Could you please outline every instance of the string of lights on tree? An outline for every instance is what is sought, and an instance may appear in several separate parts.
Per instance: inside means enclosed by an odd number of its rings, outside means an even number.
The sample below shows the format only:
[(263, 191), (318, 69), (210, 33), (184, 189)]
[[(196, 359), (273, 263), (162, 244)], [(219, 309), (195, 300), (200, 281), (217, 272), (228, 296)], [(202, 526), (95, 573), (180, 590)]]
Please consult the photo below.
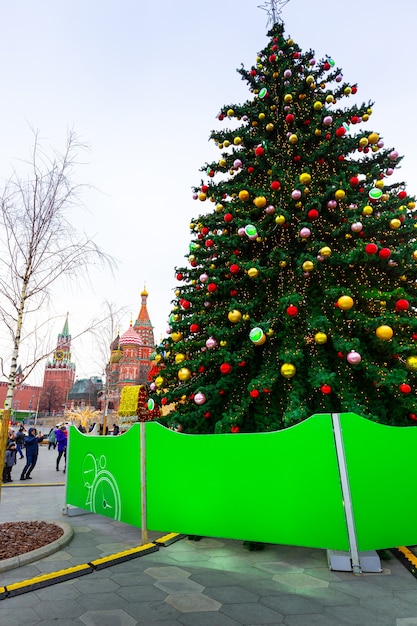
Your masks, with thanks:
[(416, 303), (417, 256), (415, 200), (402, 182), (395, 182), (393, 175), (402, 158), (394, 148), (385, 146), (381, 134), (369, 127), (373, 103), (356, 104), (357, 85), (348, 83), (330, 55), (318, 61), (312, 50), (303, 52), (278, 19), (279, 4), (271, 3), (274, 18), (267, 46), (258, 54), (252, 68), (237, 70), (249, 86), (250, 98), (244, 103), (223, 106), (217, 117), (221, 129), (211, 131), (211, 140), (219, 147), (219, 158), (201, 167), (203, 178), (192, 194), (202, 211), (190, 224), (191, 238), (185, 266), (176, 269), (177, 284), (167, 334), (154, 356), (158, 371), (151, 386), (154, 403), (172, 408), (164, 420), (190, 433), (216, 433), (268, 431), (288, 427), (316, 413), (350, 411), (384, 424), (409, 425), (417, 420), (416, 384), (417, 370), (417, 336)]

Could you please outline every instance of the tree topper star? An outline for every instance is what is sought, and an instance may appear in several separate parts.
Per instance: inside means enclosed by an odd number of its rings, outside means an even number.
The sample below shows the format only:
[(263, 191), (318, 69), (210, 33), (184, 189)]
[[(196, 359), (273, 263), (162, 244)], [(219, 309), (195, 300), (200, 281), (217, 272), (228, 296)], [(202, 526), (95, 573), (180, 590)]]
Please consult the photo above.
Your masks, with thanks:
[(273, 26), (277, 21), (281, 20), (280, 15), (282, 8), (291, 0), (268, 0), (262, 5), (258, 5), (258, 7), (266, 11), (268, 15), (268, 20), (267, 24), (271, 23)]

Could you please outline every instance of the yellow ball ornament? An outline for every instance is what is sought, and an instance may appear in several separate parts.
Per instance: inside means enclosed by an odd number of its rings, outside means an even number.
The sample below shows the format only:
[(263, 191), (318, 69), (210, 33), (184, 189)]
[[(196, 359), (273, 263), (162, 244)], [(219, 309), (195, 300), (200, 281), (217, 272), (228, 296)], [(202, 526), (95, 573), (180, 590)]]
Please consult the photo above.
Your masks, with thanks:
[(259, 271), (257, 268), (253, 267), (249, 269), (247, 273), (250, 278), (254, 278), (258, 277), (259, 273)]
[(289, 138), (289, 143), (293, 145), (294, 145), (298, 142), (298, 138), (296, 134), (291, 134)]
[(368, 140), (370, 144), (376, 144), (379, 140), (380, 138), (378, 134), (376, 133), (372, 133), (368, 136)]
[(266, 130), (269, 132), (272, 132), (273, 131), (275, 127), (274, 128), (274, 124), (270, 123), (269, 122), (266, 126)]
[(277, 217), (276, 215), (275, 222), (276, 224), (281, 225), (285, 223), (285, 217), (282, 215), (278, 215)]
[(198, 199), (201, 201), (205, 201), (207, 198), (207, 194), (203, 192), (200, 192), (198, 195)]
[(373, 209), (371, 206), (367, 205), (362, 209), (362, 214), (366, 216), (369, 216), (373, 214)]
[(281, 374), (284, 378), (289, 379), (295, 376), (296, 372), (296, 368), (293, 364), (289, 363), (285, 363), (280, 367), (280, 372)]
[(233, 109), (229, 109), (227, 112), (227, 116), (229, 117), (233, 117), (234, 113), (234, 110)]
[(331, 256), (331, 248), (327, 246), (325, 246), (321, 248), (319, 252), (321, 256), (327, 258)]
[(401, 221), (398, 219), (395, 218), (390, 221), (390, 228), (394, 230), (396, 230), (400, 228), (401, 226)]
[(244, 189), (239, 192), (238, 196), (241, 201), (246, 201), (249, 199), (250, 195), (248, 191)]
[(359, 146), (363, 148), (367, 146), (368, 144), (368, 139), (366, 137), (362, 137), (359, 141)]
[(175, 363), (178, 364), (182, 363), (186, 358), (185, 355), (186, 354), (178, 353), (175, 356)]
[(341, 296), (338, 300), (338, 305), (340, 309), (345, 310), (349, 310), (353, 307), (354, 303), (353, 299), (349, 296)]
[(267, 199), (263, 196), (258, 196), (253, 200), (253, 204), (258, 208), (264, 208), (267, 204)]
[(316, 344), (321, 345), (325, 344), (327, 341), (327, 337), (326, 333), (322, 332), (319, 332), (315, 334), (314, 339), (316, 343)]
[(393, 330), (390, 326), (386, 325), (382, 325), (376, 329), (376, 336), (381, 340), (386, 341), (391, 339), (393, 335)]
[(314, 264), (310, 261), (305, 261), (302, 265), (302, 267), (303, 271), (307, 272), (311, 272), (314, 268)]
[(344, 190), (342, 189), (337, 189), (335, 193), (335, 197), (337, 200), (341, 200), (345, 198), (346, 194)]
[(308, 173), (303, 173), (299, 176), (299, 180), (301, 184), (306, 185), (310, 183), (311, 181), (311, 175)]
[(182, 367), (178, 372), (178, 379), (183, 382), (186, 381), (188, 381), (191, 377), (191, 372), (188, 368)]
[(159, 376), (155, 379), (154, 383), (155, 382), (156, 387), (160, 388), (163, 384), (164, 382), (164, 378), (160, 376)]
[(406, 359), (406, 367), (411, 371), (417, 371), (417, 356), (411, 356)]
[(293, 98), (291, 94), (286, 94), (284, 97), (284, 102), (287, 104), (291, 103)]
[(320, 111), (322, 109), (323, 105), (320, 101), (315, 101), (313, 105), (313, 109), (316, 111)]
[(242, 142), (242, 138), (238, 136), (236, 137), (235, 137), (233, 141), (234, 145), (240, 145)]
[(173, 332), (171, 336), (172, 340), (172, 341), (177, 342), (181, 341), (182, 337), (182, 333), (178, 332)]
[(229, 311), (228, 316), (229, 321), (233, 323), (237, 323), (241, 320), (242, 316), (241, 312), (238, 310), (231, 310), (233, 311)]

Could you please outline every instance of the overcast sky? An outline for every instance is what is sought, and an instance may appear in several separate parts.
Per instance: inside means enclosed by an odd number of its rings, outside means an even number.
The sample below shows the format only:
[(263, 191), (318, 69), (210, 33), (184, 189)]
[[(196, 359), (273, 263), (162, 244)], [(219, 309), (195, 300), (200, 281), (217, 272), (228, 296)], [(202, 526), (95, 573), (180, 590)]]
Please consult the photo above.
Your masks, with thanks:
[[(82, 155), (83, 166), (77, 170), (77, 182), (93, 186), (83, 197), (86, 210), (73, 213), (78, 228), (94, 236), (97, 243), (120, 262), (114, 275), (97, 271), (91, 272), (92, 287), (55, 289), (52, 314), (59, 316), (51, 324), (53, 344), (62, 328), (68, 310), (70, 332), (74, 337), (102, 310), (105, 300), (127, 308), (120, 329), (123, 334), (140, 309), (140, 293), (145, 283), (149, 293), (148, 308), (157, 341), (165, 335), (175, 286), (174, 267), (181, 266), (188, 251), (190, 222), (204, 207), (192, 199), (191, 187), (201, 181), (200, 166), (221, 155), (208, 141), (210, 131), (221, 126), (215, 117), (222, 105), (243, 102), (251, 95), (235, 70), (243, 63), (247, 68), (255, 63), (256, 53), (267, 44), (267, 13), (258, 7), (262, 0), (219, 1), (173, 0), (16, 0), (0, 3), (1, 112), (0, 119), (0, 183), (29, 155), (33, 137), (31, 127), (39, 131), (44, 148), (64, 149), (68, 129), (73, 129), (91, 149)], [(281, 11), (286, 30), (304, 50), (313, 49), (318, 59), (328, 54), (343, 71), (344, 79), (359, 86), (358, 100), (375, 102), (368, 128), (379, 132), (386, 144), (405, 155), (399, 177), (407, 181), (409, 193), (416, 194), (417, 103), (415, 27), (417, 20), (417, 4), (411, 0), (331, 1), (291, 0)], [(79, 378), (103, 373), (102, 357), (95, 352), (91, 338), (73, 341), (73, 356)], [(42, 372), (28, 382), (41, 383)], [(4, 340), (1, 345), (4, 354), (8, 352)]]

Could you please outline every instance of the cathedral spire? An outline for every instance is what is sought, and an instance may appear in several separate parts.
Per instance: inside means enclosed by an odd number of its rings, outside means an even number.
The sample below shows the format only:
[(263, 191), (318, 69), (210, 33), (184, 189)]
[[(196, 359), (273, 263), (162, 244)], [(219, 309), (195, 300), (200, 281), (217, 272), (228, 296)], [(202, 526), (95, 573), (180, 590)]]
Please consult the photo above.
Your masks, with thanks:
[(67, 311), (66, 318), (63, 329), (61, 333), (62, 336), (67, 337), (69, 336), (69, 327), (68, 320), (69, 314)]

